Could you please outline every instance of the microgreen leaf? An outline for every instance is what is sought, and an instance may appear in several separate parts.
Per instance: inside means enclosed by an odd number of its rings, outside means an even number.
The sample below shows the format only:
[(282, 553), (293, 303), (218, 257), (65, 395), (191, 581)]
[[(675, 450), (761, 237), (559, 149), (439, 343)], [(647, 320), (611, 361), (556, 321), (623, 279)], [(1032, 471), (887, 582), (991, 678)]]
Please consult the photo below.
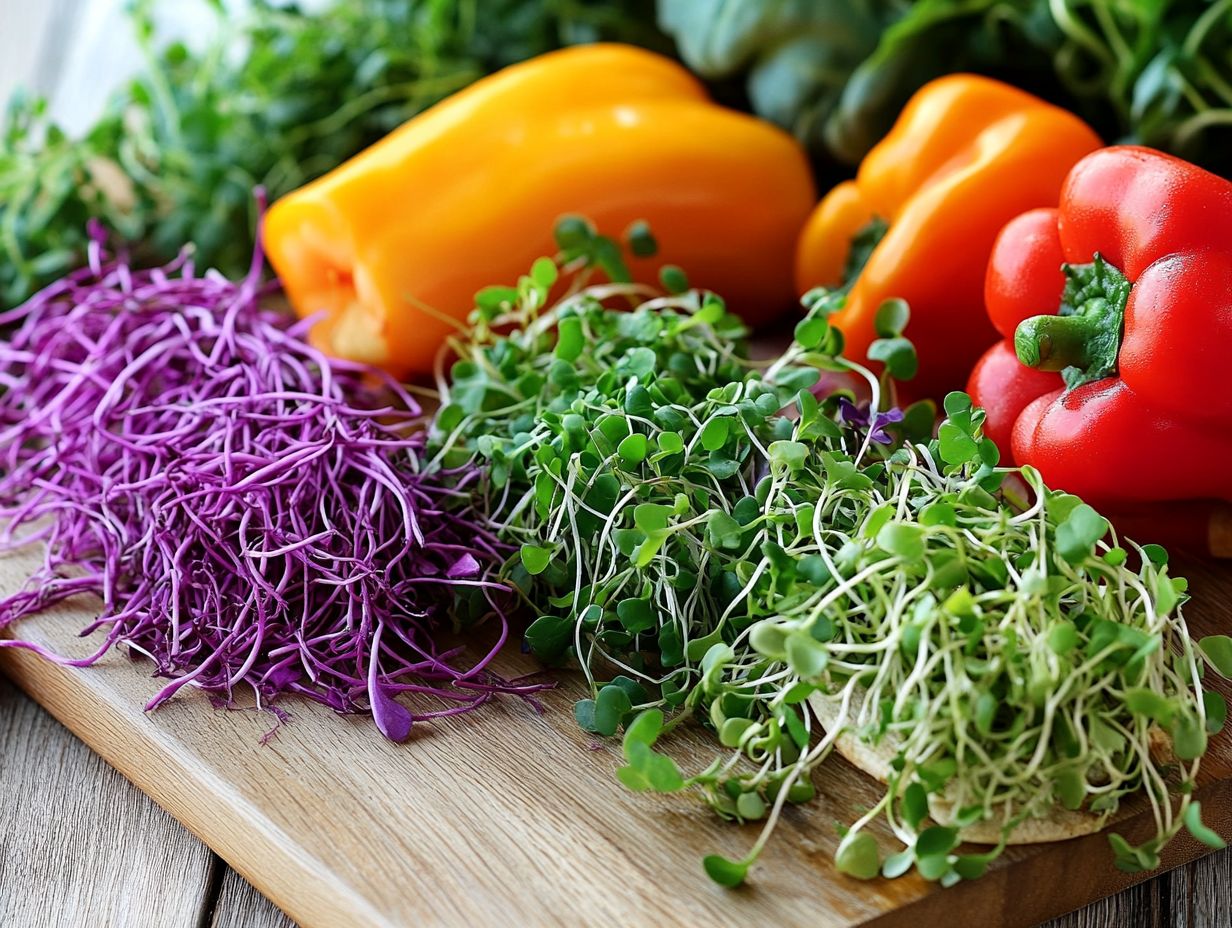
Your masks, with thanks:
[(905, 790), (903, 796), (903, 820), (912, 831), (918, 831), (920, 825), (928, 814), (927, 794), (923, 786), (918, 783), (911, 783)]
[(657, 618), (651, 603), (648, 599), (642, 598), (622, 600), (617, 606), (617, 615), (621, 623), (630, 634), (638, 634), (649, 630), (655, 627), (657, 623)]
[(673, 513), (671, 506), (661, 504), (644, 503), (634, 507), (634, 523), (640, 531), (649, 534), (665, 530)]
[(727, 442), (731, 427), (732, 419), (725, 417), (711, 418), (703, 427), (701, 431), (700, 440), (703, 448), (708, 451), (716, 451), (722, 448)]
[(829, 660), (829, 654), (824, 644), (817, 640), (809, 633), (797, 632), (786, 637), (786, 659), (793, 672), (805, 679), (817, 678), (824, 670)]
[(557, 331), (558, 335), (555, 356), (563, 361), (574, 361), (581, 355), (585, 347), (585, 341), (581, 320), (576, 317), (565, 317), (559, 321)]
[(634, 467), (642, 463), (647, 456), (649, 449), (648, 441), (645, 435), (638, 433), (633, 433), (624, 438), (617, 447), (617, 452), (624, 465)]
[(539, 286), (546, 289), (552, 287), (558, 279), (558, 272), (555, 262), (545, 256), (535, 260), (531, 267), (530, 276)]
[(767, 620), (757, 623), (750, 631), (750, 642), (755, 650), (764, 656), (779, 660), (785, 660), (787, 655), (787, 641), (790, 634), (777, 623)]
[(623, 745), (626, 759), (629, 759), (629, 749), (633, 744), (641, 743), (647, 746), (653, 746), (662, 729), (664, 721), (664, 713), (659, 709), (649, 709), (641, 712), (626, 728)]
[(594, 701), (593, 720), (593, 729), (596, 733), (609, 736), (614, 734), (620, 725), (624, 716), (632, 709), (632, 704), (628, 695), (622, 687), (610, 684), (600, 689)]
[(804, 467), (808, 456), (808, 447), (803, 443), (795, 441), (782, 440), (771, 443), (768, 449), (770, 466), (784, 473), (795, 473)]
[(1224, 697), (1220, 694), (1206, 689), (1203, 693), (1203, 702), (1206, 719), (1206, 728), (1208, 733), (1215, 734), (1222, 730), (1226, 721), (1227, 713), (1227, 705)]
[(746, 820), (757, 820), (763, 818), (766, 812), (766, 803), (756, 792), (746, 792), (739, 796), (736, 803), (737, 812), (740, 818)]
[(660, 280), (667, 292), (674, 295), (685, 293), (689, 288), (688, 278), (680, 268), (673, 265), (666, 265), (660, 269)]
[(1202, 654), (1213, 668), (1223, 677), (1232, 679), (1232, 637), (1225, 635), (1210, 635), (1198, 640), (1198, 646)]
[(627, 787), (638, 791), (650, 790), (659, 793), (672, 793), (684, 788), (685, 782), (674, 760), (666, 755), (652, 750), (646, 741), (640, 739), (631, 741), (626, 740), (626, 755), (628, 762), (627, 766), (619, 769), (616, 774)]
[(584, 218), (576, 215), (566, 215), (557, 220), (554, 230), (554, 237), (558, 247), (565, 251), (571, 251), (583, 248), (590, 242), (594, 234), (594, 229), (590, 222)]
[(574, 715), (579, 727), (586, 731), (594, 733), (598, 731), (595, 718), (595, 700), (587, 698), (576, 702), (574, 708)]
[(650, 225), (641, 219), (629, 225), (625, 232), (624, 236), (633, 255), (640, 258), (646, 258), (654, 256), (658, 250), (658, 245), (651, 231)]
[(1085, 504), (1077, 505), (1057, 529), (1057, 550), (1062, 558), (1072, 564), (1078, 564), (1090, 556), (1096, 543), (1106, 535), (1109, 529), (1109, 523), (1091, 507)]
[(1164, 567), (1168, 562), (1169, 558), (1167, 552), (1162, 546), (1155, 544), (1146, 544), (1141, 547), (1142, 555), (1151, 563), (1157, 567)]
[(869, 359), (884, 363), (888, 373), (897, 380), (912, 380), (918, 372), (918, 358), (913, 344), (903, 337), (877, 339), (871, 343), (867, 352)]
[(729, 748), (737, 748), (745, 734), (756, 727), (756, 723), (751, 719), (736, 717), (725, 720), (719, 731), (719, 737), (720, 743)]
[(1167, 725), (1171, 722), (1175, 709), (1173, 705), (1167, 698), (1152, 690), (1140, 687), (1135, 687), (1126, 690), (1124, 699), (1126, 705), (1134, 714), (1146, 717), (1162, 725)]
[(1073, 623), (1066, 620), (1059, 620), (1052, 625), (1047, 634), (1047, 642), (1050, 649), (1057, 655), (1065, 655), (1077, 647), (1080, 642), (1080, 637)]
[(733, 550), (737, 550), (742, 547), (742, 528), (738, 522), (728, 514), (720, 510), (714, 510), (707, 516), (707, 538), (712, 546)]
[(1224, 848), (1228, 845), (1223, 838), (1203, 823), (1201, 817), (1201, 806), (1197, 800), (1192, 800), (1186, 809), (1183, 818), (1186, 828), (1195, 839), (1208, 847), (1219, 850)]
[(990, 855), (983, 854), (979, 855), (959, 855), (953, 865), (955, 871), (962, 879), (969, 880), (977, 879), (984, 875), (990, 862)]
[(733, 861), (718, 855), (708, 855), (703, 860), (703, 864), (706, 874), (717, 884), (728, 887), (737, 887), (746, 879), (749, 865), (746, 861)]
[(866, 832), (849, 832), (841, 841), (836, 851), (835, 860), (836, 869), (855, 878), (866, 880), (875, 878), (881, 870), (880, 853), (874, 838)]
[(1181, 713), (1172, 720), (1170, 731), (1172, 742), (1173, 752), (1179, 760), (1195, 760), (1204, 754), (1207, 748), (1207, 733), (1205, 727), (1196, 716), (1188, 713)]
[(979, 449), (977, 441), (968, 433), (952, 422), (946, 421), (941, 424), (938, 431), (939, 448), (942, 460), (951, 465), (965, 464), (977, 458)]
[(542, 573), (548, 566), (551, 560), (551, 551), (543, 547), (531, 544), (524, 544), (520, 549), (521, 562), (529, 574), (535, 575)]
[(957, 828), (938, 826), (931, 826), (920, 833), (915, 844), (915, 851), (917, 858), (949, 853), (959, 843), (958, 832)]
[(874, 317), (874, 329), (879, 338), (888, 339), (901, 335), (907, 326), (910, 318), (910, 312), (908, 304), (902, 299), (893, 298), (885, 300), (879, 305)]
[(972, 409), (972, 402), (970, 396), (961, 392), (955, 391), (946, 395), (943, 402), (943, 407), (947, 416), (952, 417), (968, 412)]
[(544, 615), (535, 620), (526, 630), (524, 638), (526, 644), (540, 660), (548, 664), (554, 664), (560, 661), (573, 642), (574, 623), (564, 617), (553, 615)]
[(795, 328), (794, 335), (796, 342), (805, 348), (814, 349), (820, 345), (830, 329), (829, 323), (822, 317), (811, 316), (800, 321)]
[(1086, 780), (1079, 771), (1071, 766), (1061, 770), (1054, 779), (1054, 785), (1056, 793), (1065, 809), (1076, 810), (1080, 808), (1086, 796)]
[(880, 548), (888, 553), (910, 560), (915, 560), (923, 557), (925, 550), (924, 529), (916, 524), (900, 522), (891, 522), (883, 527), (877, 534), (877, 543)]

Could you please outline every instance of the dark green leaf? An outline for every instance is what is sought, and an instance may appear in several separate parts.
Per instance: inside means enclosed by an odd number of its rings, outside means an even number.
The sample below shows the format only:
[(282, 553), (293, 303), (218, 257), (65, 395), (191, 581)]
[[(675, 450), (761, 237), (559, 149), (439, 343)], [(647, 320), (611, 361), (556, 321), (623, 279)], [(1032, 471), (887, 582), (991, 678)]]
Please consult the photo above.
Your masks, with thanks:
[(548, 664), (557, 663), (573, 643), (574, 623), (568, 619), (560, 616), (545, 615), (538, 618), (528, 627), (525, 633), (526, 644), (539, 659)]
[(689, 290), (689, 281), (683, 270), (673, 265), (665, 265), (660, 270), (659, 274), (661, 282), (669, 294), (681, 294)]
[(749, 865), (746, 861), (733, 861), (718, 855), (709, 855), (703, 858), (703, 865), (706, 873), (717, 884), (728, 887), (735, 887), (740, 885), (746, 877)]
[(657, 253), (658, 245), (647, 222), (640, 220), (631, 224), (625, 231), (625, 238), (633, 255), (640, 258), (651, 257)]
[(950, 827), (932, 826), (920, 833), (916, 841), (915, 850), (917, 858), (948, 854), (959, 842), (958, 829)]
[(912, 831), (918, 831), (921, 824), (928, 814), (928, 805), (926, 791), (922, 784), (913, 782), (905, 789), (902, 800), (904, 821)]
[(622, 600), (617, 606), (617, 616), (626, 631), (632, 634), (638, 634), (654, 628), (657, 623), (655, 613), (649, 600), (642, 598)]
[(1220, 694), (1206, 689), (1203, 693), (1203, 701), (1206, 717), (1206, 730), (1212, 734), (1220, 732), (1223, 728), (1226, 721), (1227, 711), (1227, 705), (1224, 697)]
[(901, 299), (894, 298), (883, 301), (879, 306), (874, 316), (874, 329), (879, 338), (890, 339), (901, 335), (907, 326), (910, 318), (910, 312), (907, 302)]
[(534, 576), (543, 572), (550, 563), (552, 555), (550, 549), (531, 544), (523, 544), (520, 549), (520, 559), (527, 572)]
[(1201, 817), (1201, 806), (1197, 800), (1192, 800), (1186, 809), (1184, 815), (1185, 826), (1192, 836), (1204, 845), (1214, 849), (1222, 849), (1226, 847), (1226, 841), (1219, 835), (1203, 823)]

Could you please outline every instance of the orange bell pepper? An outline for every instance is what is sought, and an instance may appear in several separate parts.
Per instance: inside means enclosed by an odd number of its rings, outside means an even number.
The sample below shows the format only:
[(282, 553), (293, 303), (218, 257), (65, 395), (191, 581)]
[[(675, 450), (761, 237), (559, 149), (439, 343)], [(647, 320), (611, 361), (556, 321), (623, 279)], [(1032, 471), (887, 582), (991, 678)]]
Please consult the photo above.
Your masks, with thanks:
[(983, 309), (984, 271), (998, 231), (1012, 218), (1033, 207), (1056, 206), (1064, 179), (1077, 160), (1100, 146), (1099, 137), (1077, 117), (1006, 84), (978, 76), (959, 74), (941, 78), (922, 87), (909, 102), (889, 134), (864, 158), (855, 180), (840, 184), (825, 197), (809, 219), (798, 245), (796, 283), (801, 293), (815, 286), (850, 287), (845, 306), (830, 320), (843, 331), (851, 358), (863, 358), (875, 337), (874, 316), (883, 301), (894, 296), (908, 301), (913, 318), (905, 334), (916, 346), (921, 374), (908, 387), (911, 395), (938, 397), (963, 386), (973, 363), (998, 338)]
[(466, 318), (477, 290), (493, 282), (512, 282), (537, 256), (553, 253), (552, 227), (561, 214), (574, 213), (588, 217), (604, 235), (617, 236), (633, 221), (646, 220), (660, 248), (654, 259), (633, 259), (633, 278), (652, 284), (662, 263), (681, 265), (694, 285), (714, 290), (751, 323), (763, 322), (792, 305), (791, 267), (796, 239), (816, 196), (805, 154), (789, 135), (763, 122), (713, 104), (696, 78), (667, 58), (628, 46), (601, 43), (547, 54), (490, 76), (417, 117), (337, 169), (275, 203), (265, 218), (263, 245), (299, 314), (326, 313), (313, 332), (316, 343), (334, 355), (376, 363), (399, 375), (428, 373), (453, 321)]

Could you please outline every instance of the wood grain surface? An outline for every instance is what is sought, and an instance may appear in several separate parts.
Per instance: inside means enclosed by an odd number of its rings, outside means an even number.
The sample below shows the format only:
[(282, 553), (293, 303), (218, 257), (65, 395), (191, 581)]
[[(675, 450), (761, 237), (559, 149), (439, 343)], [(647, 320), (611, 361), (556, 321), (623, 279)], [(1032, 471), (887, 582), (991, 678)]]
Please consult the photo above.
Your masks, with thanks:
[(196, 928), (209, 889), (211, 854), (200, 842), (191, 839), (169, 815), (142, 797), (123, 777), (0, 678), (0, 792), (8, 813), (0, 815), (0, 926), (155, 926)]
[[(543, 716), (516, 700), (421, 731), (406, 745), (389, 744), (361, 719), (339, 718), (316, 706), (295, 704), (294, 717), (266, 746), (257, 742), (272, 720), (254, 711), (215, 712), (193, 694), (147, 716), (140, 707), (158, 688), (143, 664), (114, 655), (90, 672), (63, 668), (10, 649), (2, 661), (13, 679), (306, 928), (422, 924), (568, 924), (589, 923), (742, 925), (767, 922), (824, 926), (941, 924), (958, 911), (970, 925), (1030, 925), (1126, 887), (1133, 879), (1113, 869), (1104, 836), (1014, 851), (989, 877), (943, 892), (917, 879), (861, 883), (836, 875), (830, 862), (836, 840), (832, 824), (873, 801), (875, 785), (836, 758), (818, 778), (819, 800), (790, 812), (744, 890), (732, 893), (712, 886), (699, 873), (698, 858), (709, 851), (736, 856), (752, 841), (753, 829), (724, 825), (688, 798), (630, 795), (612, 777), (618, 749), (583, 736), (569, 717), (575, 686), (549, 694)], [(1226, 835), (1232, 828), (1232, 758), (1227, 737), (1215, 740), (1202, 793), (1208, 819)], [(89, 601), (23, 623), (22, 635), (66, 649), (93, 610)], [(1191, 625), (1230, 627), (1226, 577), (1200, 566), (1190, 573), (1196, 595), (1211, 608), (1191, 611)], [(0, 589), (11, 589), (28, 571), (22, 558), (0, 560)], [(1202, 852), (1194, 842), (1181, 838), (1169, 848), (1170, 867)], [(695, 764), (709, 759), (701, 737), (686, 747)], [(1145, 836), (1145, 820), (1121, 825), (1131, 838)], [(507, 673), (530, 669), (518, 655), (510, 655)]]
[(258, 892), (234, 870), (226, 867), (218, 897), (209, 924), (213, 928), (296, 928), (291, 919)]
[[(201, 843), (97, 757), (35, 703), (0, 679), (0, 735), (5, 751), (24, 758), (23, 764), (6, 763), (0, 751), (0, 789), (6, 797), (23, 794), (26, 782), (48, 778), (56, 784), (43, 803), (9, 802), (0, 853), (0, 924), (8, 928), (51, 928), (73, 923), (91, 926), (182, 928), (293, 928), (294, 922), (239, 875), (206, 851)], [(1052, 921), (1045, 928), (1227, 928), (1232, 890), (1232, 854), (1232, 849), (1206, 857)], [(111, 852), (121, 856), (128, 879), (107, 883), (89, 874), (69, 892), (58, 882), (61, 856), (93, 841), (96, 830), (150, 820), (163, 823), (157, 855), (142, 857), (131, 854), (129, 841), (116, 841)], [(151, 902), (130, 911), (128, 922), (108, 921), (120, 895), (137, 893)], [(58, 846), (43, 836), (48, 806), (56, 808)], [(178, 860), (177, 875), (158, 883), (155, 874), (164, 873), (161, 858)], [(110, 797), (105, 806), (88, 799), (101, 791)], [(29, 901), (20, 909), (9, 900), (18, 893)], [(214, 889), (200, 909), (202, 884)], [(43, 892), (47, 885), (57, 885), (57, 892)]]

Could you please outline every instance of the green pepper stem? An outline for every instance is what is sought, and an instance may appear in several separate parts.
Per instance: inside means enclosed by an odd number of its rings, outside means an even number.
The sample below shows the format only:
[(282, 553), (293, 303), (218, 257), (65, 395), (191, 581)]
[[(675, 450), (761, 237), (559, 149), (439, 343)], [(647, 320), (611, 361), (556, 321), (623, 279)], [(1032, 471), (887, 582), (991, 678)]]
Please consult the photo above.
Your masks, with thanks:
[(1030, 318), (1020, 323), (1015, 332), (1014, 347), (1019, 360), (1026, 366), (1045, 371), (1061, 371), (1070, 367), (1085, 368), (1092, 363), (1092, 342), (1102, 333), (1103, 321), (1096, 317), (1076, 315), (1065, 316), (1042, 315)]

